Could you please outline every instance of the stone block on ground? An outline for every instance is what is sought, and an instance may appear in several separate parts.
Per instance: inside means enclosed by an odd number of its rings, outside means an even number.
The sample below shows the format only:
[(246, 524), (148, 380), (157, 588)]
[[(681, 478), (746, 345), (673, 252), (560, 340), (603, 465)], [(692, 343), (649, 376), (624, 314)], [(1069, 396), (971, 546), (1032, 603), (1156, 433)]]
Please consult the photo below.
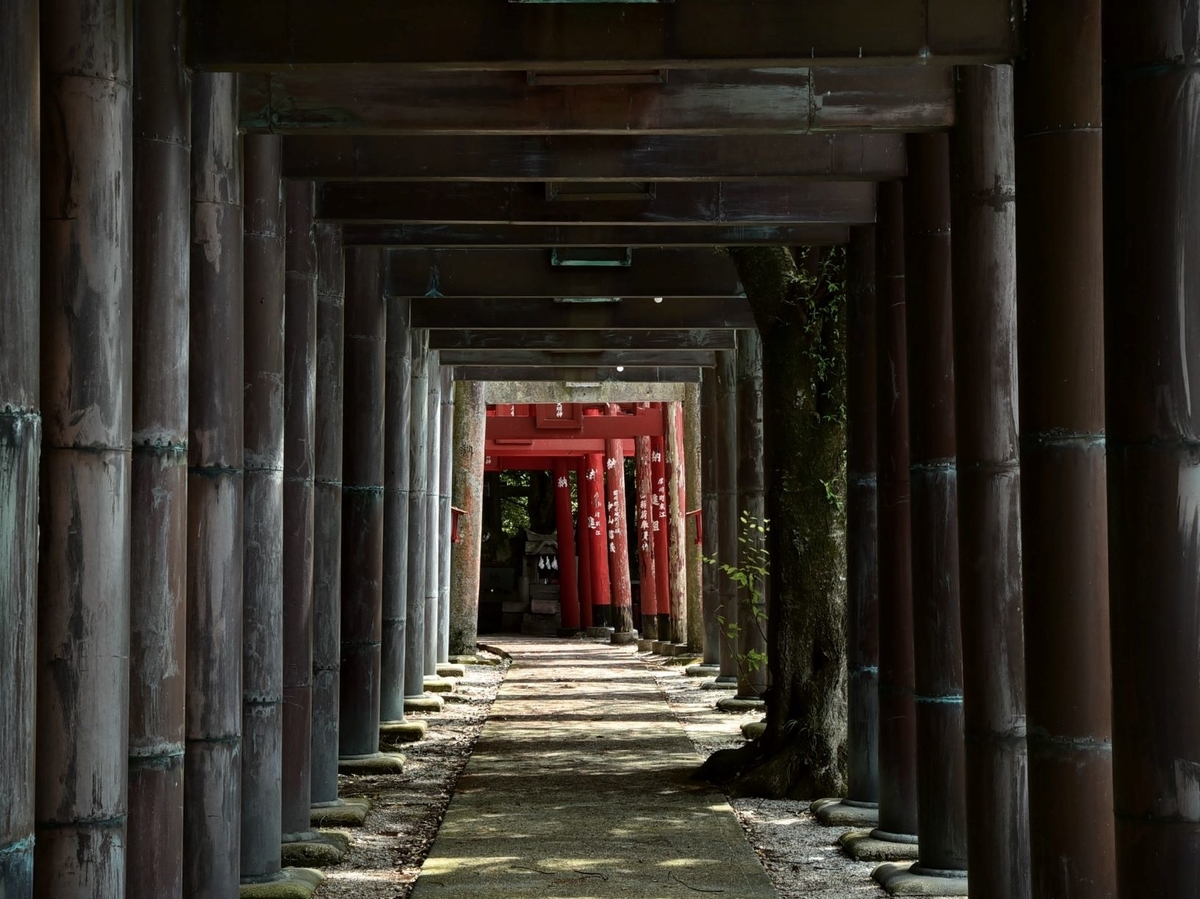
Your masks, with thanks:
[(406, 714), (417, 713), (429, 713), (440, 712), (444, 707), (444, 701), (442, 697), (434, 694), (427, 693), (420, 696), (410, 697), (404, 697), (404, 710)]
[(638, 642), (637, 632), (618, 632), (614, 631), (610, 636), (610, 640), (613, 645), (632, 645)]
[(437, 666), (437, 674), (442, 677), (449, 678), (461, 678), (466, 676), (466, 669), (465, 665), (457, 663), (439, 663)]
[(707, 690), (737, 691), (737, 683), (735, 678), (728, 679), (716, 678), (717, 679), (705, 681), (701, 685), (701, 690)]
[(309, 899), (324, 879), (324, 875), (319, 871), (303, 868), (285, 868), (280, 874), (268, 881), (254, 884), (242, 884), (239, 890), (240, 899)]
[(873, 828), (878, 825), (878, 805), (852, 804), (837, 798), (813, 801), (810, 809), (821, 825), (863, 828)]
[(736, 697), (724, 697), (718, 700), (716, 704), (717, 708), (723, 711), (734, 713), (741, 713), (761, 711), (765, 710), (765, 701), (760, 698)]
[(317, 868), (330, 867), (341, 863), (350, 848), (350, 838), (344, 834), (333, 832), (316, 833), (316, 838), (282, 843), (282, 861), (284, 866), (294, 868)]
[(615, 629), (611, 627), (604, 627), (595, 626), (584, 629), (585, 636), (589, 638), (608, 639)]
[(897, 842), (879, 839), (874, 836), (875, 830), (852, 830), (843, 835), (839, 841), (843, 849), (850, 857), (860, 861), (877, 862), (900, 861), (915, 861), (918, 856), (918, 845), (914, 842)]
[(358, 827), (362, 826), (371, 807), (370, 799), (355, 797), (353, 798), (340, 799), (333, 803), (322, 804), (311, 808), (310, 821), (313, 827)]
[(469, 665), (490, 665), (495, 666), (500, 664), (499, 660), (472, 654), (466, 654), (464, 655), (453, 655), (449, 657), (449, 664), (464, 666)]
[(638, 639), (637, 644), (639, 652), (654, 652), (654, 645), (656, 641), (648, 639)]
[(685, 674), (690, 677), (715, 677), (719, 675), (720, 669), (718, 665), (713, 665), (701, 663), (687, 666), (685, 670)]
[(755, 722), (748, 722), (742, 725), (740, 729), (745, 739), (752, 741), (762, 736), (766, 729), (766, 721), (757, 721)]
[(339, 758), (338, 763), (339, 774), (354, 775), (378, 775), (403, 773), (405, 764), (405, 757), (398, 753), (390, 753), (380, 752), (368, 756)]
[(872, 876), (889, 894), (896, 896), (948, 897), (968, 897), (968, 879), (965, 872), (926, 872), (917, 864), (884, 863), (876, 868)]
[(441, 694), (454, 692), (457, 686), (457, 680), (436, 675), (434, 676), (425, 676), (423, 680), (423, 686), (426, 693), (430, 693)]
[(421, 740), (426, 736), (428, 729), (427, 721), (415, 719), (407, 719), (400, 721), (381, 722), (380, 729), (380, 737), (381, 751), (387, 752), (393, 747), (401, 744), (417, 742)]

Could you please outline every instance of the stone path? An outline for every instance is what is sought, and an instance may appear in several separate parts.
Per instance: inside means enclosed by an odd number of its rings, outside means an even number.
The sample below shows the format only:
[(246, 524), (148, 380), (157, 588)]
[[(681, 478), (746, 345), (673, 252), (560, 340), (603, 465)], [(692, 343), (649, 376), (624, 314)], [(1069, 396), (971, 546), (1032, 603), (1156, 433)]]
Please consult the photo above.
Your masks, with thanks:
[(689, 779), (700, 760), (656, 685), (654, 673), (638, 660), (632, 649), (584, 642), (507, 638), (497, 644), (515, 657), (416, 885), (413, 899), (609, 899), (695, 899), (703, 895), (740, 899), (777, 899), (775, 892), (722, 793)]

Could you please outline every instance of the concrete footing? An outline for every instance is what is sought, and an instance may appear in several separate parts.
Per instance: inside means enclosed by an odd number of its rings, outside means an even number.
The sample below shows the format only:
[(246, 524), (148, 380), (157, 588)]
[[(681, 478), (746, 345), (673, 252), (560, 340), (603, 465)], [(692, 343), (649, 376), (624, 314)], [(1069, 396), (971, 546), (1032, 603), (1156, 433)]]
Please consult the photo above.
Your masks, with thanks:
[(324, 875), (319, 871), (303, 868), (285, 868), (277, 875), (273, 876), (270, 880), (259, 883), (241, 885), (239, 891), (240, 899), (309, 899), (324, 879)]
[(918, 846), (916, 842), (897, 841), (880, 838), (878, 830), (852, 830), (843, 835), (839, 841), (843, 849), (850, 857), (860, 861), (886, 862), (891, 861), (915, 861), (918, 857)]
[(349, 850), (350, 838), (344, 834), (333, 832), (308, 834), (304, 839), (285, 841), (282, 845), (282, 862), (285, 867), (304, 868), (321, 868), (334, 866), (342, 861)]
[(813, 801), (809, 809), (823, 826), (837, 826), (874, 829), (878, 824), (878, 803), (858, 803), (838, 798), (830, 798)]
[(707, 681), (701, 684), (701, 690), (707, 690), (736, 691), (737, 687), (736, 679), (727, 680), (720, 678), (716, 678), (715, 680)]
[(610, 627), (595, 627), (589, 627), (584, 630), (584, 635), (589, 638), (597, 638), (608, 639), (616, 630)]
[(638, 639), (637, 644), (639, 652), (653, 652), (656, 641), (649, 639)]
[(311, 807), (310, 822), (313, 827), (361, 827), (371, 807), (370, 799), (363, 798), (348, 798), (329, 803), (322, 803)]
[(631, 645), (639, 642), (637, 632), (618, 632), (614, 631), (610, 636), (610, 640), (613, 645)]
[(924, 869), (918, 864), (885, 863), (876, 868), (872, 876), (889, 894), (897, 896), (951, 897), (968, 896), (968, 880), (966, 871), (940, 871)]
[(448, 664), (457, 665), (489, 665), (496, 666), (500, 664), (499, 660), (487, 658), (472, 654), (449, 656)]
[(461, 678), (466, 676), (466, 666), (462, 664), (446, 663), (439, 663), (437, 666), (437, 675), (444, 678)]
[(405, 757), (398, 753), (391, 753), (379, 752), (367, 756), (347, 757), (340, 757), (338, 761), (339, 774), (356, 775), (372, 775), (395, 774), (403, 773), (405, 762)]
[(423, 680), (423, 686), (426, 693), (441, 694), (455, 692), (457, 685), (457, 681), (453, 679), (438, 675), (436, 676), (426, 676)]
[(690, 677), (715, 677), (719, 675), (720, 670), (718, 665), (711, 665), (703, 664), (690, 665), (685, 669), (685, 674)]
[(406, 714), (413, 713), (425, 713), (440, 712), (444, 707), (444, 701), (442, 697), (428, 693), (418, 696), (404, 698), (404, 710)]
[(746, 740), (755, 740), (762, 736), (765, 731), (767, 726), (765, 721), (757, 721), (755, 722), (748, 722), (742, 725), (740, 729), (743, 735)]
[(381, 751), (390, 751), (382, 747), (391, 747), (400, 744), (418, 742), (426, 736), (428, 729), (427, 721), (415, 719), (406, 720), (380, 722), (380, 735)]
[(723, 711), (737, 713), (760, 711), (765, 710), (765, 701), (760, 698), (736, 697), (723, 697), (717, 701), (716, 707)]

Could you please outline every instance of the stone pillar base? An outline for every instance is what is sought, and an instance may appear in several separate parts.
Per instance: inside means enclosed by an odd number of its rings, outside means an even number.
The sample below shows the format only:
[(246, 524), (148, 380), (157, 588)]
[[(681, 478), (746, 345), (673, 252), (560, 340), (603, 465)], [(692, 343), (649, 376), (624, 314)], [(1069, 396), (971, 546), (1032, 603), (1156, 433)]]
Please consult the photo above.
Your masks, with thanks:
[(282, 863), (286, 868), (317, 868), (330, 867), (340, 863), (349, 850), (350, 840), (346, 835), (335, 832), (313, 833), (298, 835), (293, 839), (285, 836), (282, 846)]
[(968, 880), (966, 871), (942, 871), (934, 869), (924, 869), (918, 864), (906, 864), (886, 863), (878, 866), (871, 875), (889, 894), (897, 896), (964, 897), (968, 896)]
[(371, 807), (371, 800), (364, 798), (348, 798), (326, 803), (318, 803), (311, 808), (310, 821), (313, 827), (331, 826), (342, 827), (358, 827), (362, 826)]
[(437, 675), (426, 675), (423, 679), (423, 685), (425, 693), (433, 693), (437, 694), (454, 692), (457, 686), (457, 681), (451, 678), (444, 677)]
[(906, 841), (901, 841), (883, 838), (883, 833), (877, 830), (852, 830), (843, 835), (839, 841), (846, 854), (855, 860), (880, 862), (893, 861), (915, 861), (918, 856), (918, 845), (914, 837), (899, 835)]
[(638, 639), (637, 642), (638, 652), (654, 652), (654, 645), (656, 641), (649, 639)]
[(637, 632), (619, 632), (615, 631), (610, 635), (610, 640), (613, 645), (632, 645), (639, 642)]
[(584, 629), (584, 633), (587, 638), (592, 638), (607, 639), (615, 632), (614, 628), (602, 626), (595, 626)]
[(319, 871), (303, 868), (287, 868), (272, 878), (260, 883), (242, 884), (239, 889), (240, 899), (309, 899), (324, 879), (324, 875)]
[(705, 681), (701, 686), (701, 690), (715, 690), (728, 691), (737, 689), (737, 684), (736, 679), (728, 679), (716, 678), (715, 680)]
[(411, 720), (406, 720), (381, 722), (380, 729), (380, 737), (381, 751), (386, 752), (396, 745), (421, 741), (426, 736), (428, 729), (427, 721), (415, 719)]
[(745, 739), (749, 741), (755, 740), (762, 736), (766, 729), (766, 721), (759, 721), (755, 722), (748, 722), (742, 725), (740, 729)]
[(338, 761), (339, 774), (356, 775), (367, 775), (398, 774), (403, 773), (406, 760), (402, 754), (378, 752), (373, 754), (362, 756), (340, 757)]
[(716, 706), (719, 710), (735, 713), (741, 713), (761, 711), (765, 710), (765, 701), (760, 698), (724, 697), (717, 701)]
[(863, 828), (875, 828), (878, 824), (878, 803), (863, 803), (837, 798), (815, 800), (809, 809), (823, 826), (837, 826)]
[(701, 664), (689, 665), (685, 670), (686, 675), (690, 677), (716, 677), (719, 673), (719, 666), (702, 663)]
[(421, 712), (425, 713), (440, 712), (444, 707), (444, 700), (439, 696), (428, 693), (404, 698), (404, 710), (406, 714)]
[(452, 663), (447, 662), (437, 664), (437, 672), (440, 677), (451, 678), (461, 678), (466, 676), (466, 666), (462, 664)]

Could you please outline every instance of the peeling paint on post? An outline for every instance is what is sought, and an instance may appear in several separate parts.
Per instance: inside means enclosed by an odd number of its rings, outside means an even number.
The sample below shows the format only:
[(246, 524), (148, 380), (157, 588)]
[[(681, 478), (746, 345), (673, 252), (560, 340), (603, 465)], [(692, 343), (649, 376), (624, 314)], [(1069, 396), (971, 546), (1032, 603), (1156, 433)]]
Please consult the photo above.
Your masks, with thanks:
[(605, 458), (605, 502), (608, 526), (608, 558), (612, 596), (613, 625), (615, 629), (612, 639), (614, 643), (627, 643), (633, 640), (632, 594), (627, 521), (624, 454), (622, 440), (607, 440)]
[(341, 227), (320, 223), (316, 227), (317, 251), (317, 292), (314, 469), (312, 761), (311, 789), (314, 806), (338, 802), (338, 747), (340, 676), (340, 628), (343, 423), (344, 261)]
[(440, 571), (438, 597), (437, 663), (449, 662), (450, 604), (451, 532), (451, 500), (453, 473), (453, 449), (455, 397), (453, 371), (452, 367), (443, 367), (441, 373), (441, 393), (442, 397), (439, 494), (439, 567)]
[(685, 516), (684, 525), (685, 569), (687, 592), (687, 621), (686, 625), (687, 643), (693, 650), (702, 651), (704, 645), (703, 584), (703, 566), (701, 545), (695, 540), (695, 530), (699, 525), (688, 513), (700, 510), (702, 505), (701, 460), (701, 384), (688, 382), (685, 386), (685, 399), (682, 406), (683, 468), (685, 479), (683, 512)]
[(683, 403), (673, 402), (664, 405), (666, 424), (664, 440), (668, 523), (668, 549), (670, 642), (685, 644), (688, 638), (688, 574), (684, 507), (686, 502), (687, 476), (683, 429)]
[(1200, 347), (1200, 262), (1195, 251), (1200, 225), (1200, 174), (1195, 163), (1200, 147), (1196, 108), (1200, 89), (1200, 40), (1194, 3), (1104, 3), (1105, 110), (1104, 181), (1107, 423), (1113, 686), (1113, 766), (1118, 894), (1124, 899), (1190, 895), (1196, 891), (1200, 853), (1200, 682), (1200, 428), (1197, 352)]
[(411, 330), (411, 408), (408, 554), (409, 558), (406, 603), (407, 608), (404, 694), (408, 699), (424, 695), (425, 609), (426, 557), (424, 550), (428, 523), (427, 510), (429, 484), (428, 457), (429, 424), (428, 387), (430, 368), (427, 330)]
[(475, 654), (477, 636), (483, 520), (483, 501), (486, 413), (483, 382), (461, 381), (455, 384), (453, 505), (463, 510), (458, 523), (459, 542), (452, 546), (450, 630), (449, 653), (456, 655)]
[[(763, 371), (762, 342), (757, 330), (739, 330), (737, 337), (736, 368), (738, 422), (737, 433), (738, 446), (737, 491), (740, 536), (740, 517), (745, 516), (752, 525), (761, 525), (766, 518), (763, 412)], [(748, 609), (751, 599), (743, 588), (738, 588), (739, 622), (739, 655), (746, 659), (752, 652), (766, 653), (764, 626), (770, 584), (760, 580), (758, 585), (760, 593), (759, 607), (762, 613), (762, 623), (751, 619)], [(738, 698), (760, 698), (767, 688), (767, 665), (761, 665), (754, 671), (747, 665), (741, 665), (738, 672)], [(740, 551), (736, 564), (743, 565), (745, 561)]]
[(131, 572), (129, 821), (126, 895), (178, 899), (182, 896), (185, 714), (188, 380), (191, 127), (191, 80), (183, 60), (183, 2), (135, 2), (134, 186), (133, 239), (134, 303)]
[(189, 414), (187, 672), (184, 820), (184, 896), (235, 896), (240, 878), (240, 802), (242, 731), (242, 650), (244, 402), (243, 339), (243, 223), (240, 144), (236, 131), (238, 86), (235, 74), (196, 74), (193, 87), (192, 131), (193, 135)]
[(35, 813), (36, 648), (39, 472), (42, 440), (39, 381), (40, 285), (39, 31), (38, 0), (16, 0), (0, 8), (0, 127), (5, 135), (5, 151), (0, 161), (0, 293), (0, 412), (0, 560), (0, 683), (7, 685), (0, 702), (0, 784), (0, 895), (13, 899), (32, 897)]
[(311, 182), (289, 181), (284, 189), (286, 201), (284, 383), (284, 478), (283, 497), (284, 529), (282, 586), (283, 596), (283, 726), (281, 827), (284, 840), (309, 835), (312, 798), (311, 777), (313, 653), (314, 466), (315, 420), (316, 334), (318, 270), (314, 222), (314, 189)]
[[(704, 524), (702, 554), (706, 559), (715, 559), (718, 554), (718, 517), (719, 513), (717, 483), (718, 462), (717, 457), (718, 432), (715, 369), (706, 369), (702, 371), (701, 390), (701, 445), (702, 489), (701, 518)], [(717, 619), (720, 603), (717, 568), (701, 559), (702, 571), (703, 654), (703, 664), (718, 665), (720, 661), (721, 630)]]
[[(652, 525), (657, 605), (657, 629), (654, 633), (657, 640), (669, 642), (671, 633), (670, 612), (670, 585), (671, 581), (669, 559), (669, 504), (667, 500), (667, 487), (665, 437), (651, 437), (651, 468), (654, 492), (651, 499), (652, 507)], [(660, 407), (665, 417), (668, 404), (664, 403)]]
[[(737, 476), (738, 454), (738, 403), (736, 373), (736, 351), (720, 351), (717, 358), (716, 377), (718, 429), (717, 468), (718, 513), (713, 525), (718, 535), (718, 556), (720, 565), (736, 565), (738, 553), (738, 493)], [(728, 636), (739, 625), (738, 586), (728, 574), (718, 572), (718, 596), (720, 615), (725, 621), (721, 627), (719, 680), (725, 683), (734, 683), (738, 680), (737, 640)]]
[[(40, 897), (121, 896), (125, 890), (128, 747), (131, 452), (132, 172), (131, 35), (128, 4), (113, 2), (80, 3), (63, 1), (43, 3), (41, 17), (41, 155), (41, 389), (45, 439), (41, 462), (40, 567), (38, 571), (35, 888)], [(9, 445), (24, 477), (33, 472), (25, 434)], [(16, 362), (37, 360), (32, 347), (18, 351)], [(30, 325), (18, 325), (12, 338), (38, 334)], [(35, 437), (36, 421), (21, 419), (20, 429)], [(26, 385), (29, 406), (36, 402), (36, 387)], [(0, 523), (0, 533), (10, 532), (14, 523)], [(36, 17), (24, 23), (36, 30)]]
[(967, 854), (962, 688), (962, 658), (958, 564), (957, 487), (955, 432), (948, 134), (910, 135), (907, 141), (909, 176), (905, 183), (906, 308), (910, 441), (911, 529), (920, 538), (912, 543), (912, 577), (919, 845), (919, 865), (926, 870), (966, 873)]
[(282, 666), (283, 568), (284, 344), (284, 304), (285, 282), (283, 189), (281, 179), (281, 136), (259, 134), (244, 137), (244, 426), (245, 456), (243, 534), (243, 650), (242, 662), (243, 730), (241, 810), (242, 824), (241, 867), (244, 883), (257, 882), (278, 873), (281, 863)]
[(917, 835), (916, 724), (915, 720), (909, 459), (909, 442), (904, 249), (904, 191), (899, 182), (880, 185), (877, 236), (877, 365), (879, 616), (879, 827), (877, 836), (910, 843)]
[[(575, 527), (571, 506), (571, 492), (566, 459), (555, 459), (555, 503), (560, 592), (560, 622), (562, 630), (573, 632), (579, 630), (579, 597), (575, 542)], [(460, 452), (456, 447), (456, 459), (460, 460), (455, 470), (455, 505), (465, 510), (469, 508), (458, 502), (460, 491), (457, 485), (460, 479), (469, 478), (474, 479), (474, 470), (463, 471)], [(456, 442), (458, 439), (458, 430), (456, 426)], [(460, 524), (460, 541), (462, 533)]]
[(877, 494), (877, 366), (876, 237), (874, 225), (852, 229), (848, 252), (847, 423), (847, 640), (848, 646), (847, 801), (877, 806), (879, 795), (879, 652)]
[(1112, 767), (1112, 692), (1105, 444), (1103, 207), (1104, 201), (1101, 81), (1101, 0), (1067, 4), (1035, 4), (1026, 11), (1026, 53), (1017, 71), (1017, 181), (1022, 187), (1017, 210), (1017, 303), (1020, 382), (1024, 621), (1027, 682), (1037, 686), (1027, 693), (1031, 888), (1033, 899), (1113, 899), (1117, 894)]
[(416, 545), (419, 551), (425, 553), (425, 604), (423, 670), (423, 677), (436, 677), (438, 640), (438, 606), (440, 575), (440, 507), (442, 388), (441, 368), (438, 351), (430, 351), (428, 385), (428, 419), (426, 528), (424, 542)]
[(654, 497), (653, 474), (651, 460), (651, 438), (647, 436), (635, 437), (636, 462), (638, 551), (641, 623), (641, 635), (643, 639), (657, 640), (657, 621), (658, 607), (654, 552), (654, 511), (657, 505), (651, 501)]
[(381, 248), (352, 248), (345, 250), (344, 420), (341, 603), (341, 667), (339, 757), (344, 759), (376, 755), (379, 751), (384, 509), (384, 410), (386, 331), (385, 275), (387, 258)]
[(959, 68), (958, 122), (952, 137), (953, 298), (960, 563), (970, 893), (973, 899), (1025, 899), (1030, 895), (1024, 657), (1022, 619), (1020, 500), (1017, 413), (1015, 231), (1012, 102), (1012, 74), (1009, 66), (972, 66)]
[(387, 317), (385, 412), (384, 418), (385, 462), (384, 547), (381, 676), (381, 722), (399, 722), (404, 720), (406, 637), (410, 550), (409, 534), (412, 349), (412, 337), (410, 328), (411, 302), (408, 298), (388, 297)]

